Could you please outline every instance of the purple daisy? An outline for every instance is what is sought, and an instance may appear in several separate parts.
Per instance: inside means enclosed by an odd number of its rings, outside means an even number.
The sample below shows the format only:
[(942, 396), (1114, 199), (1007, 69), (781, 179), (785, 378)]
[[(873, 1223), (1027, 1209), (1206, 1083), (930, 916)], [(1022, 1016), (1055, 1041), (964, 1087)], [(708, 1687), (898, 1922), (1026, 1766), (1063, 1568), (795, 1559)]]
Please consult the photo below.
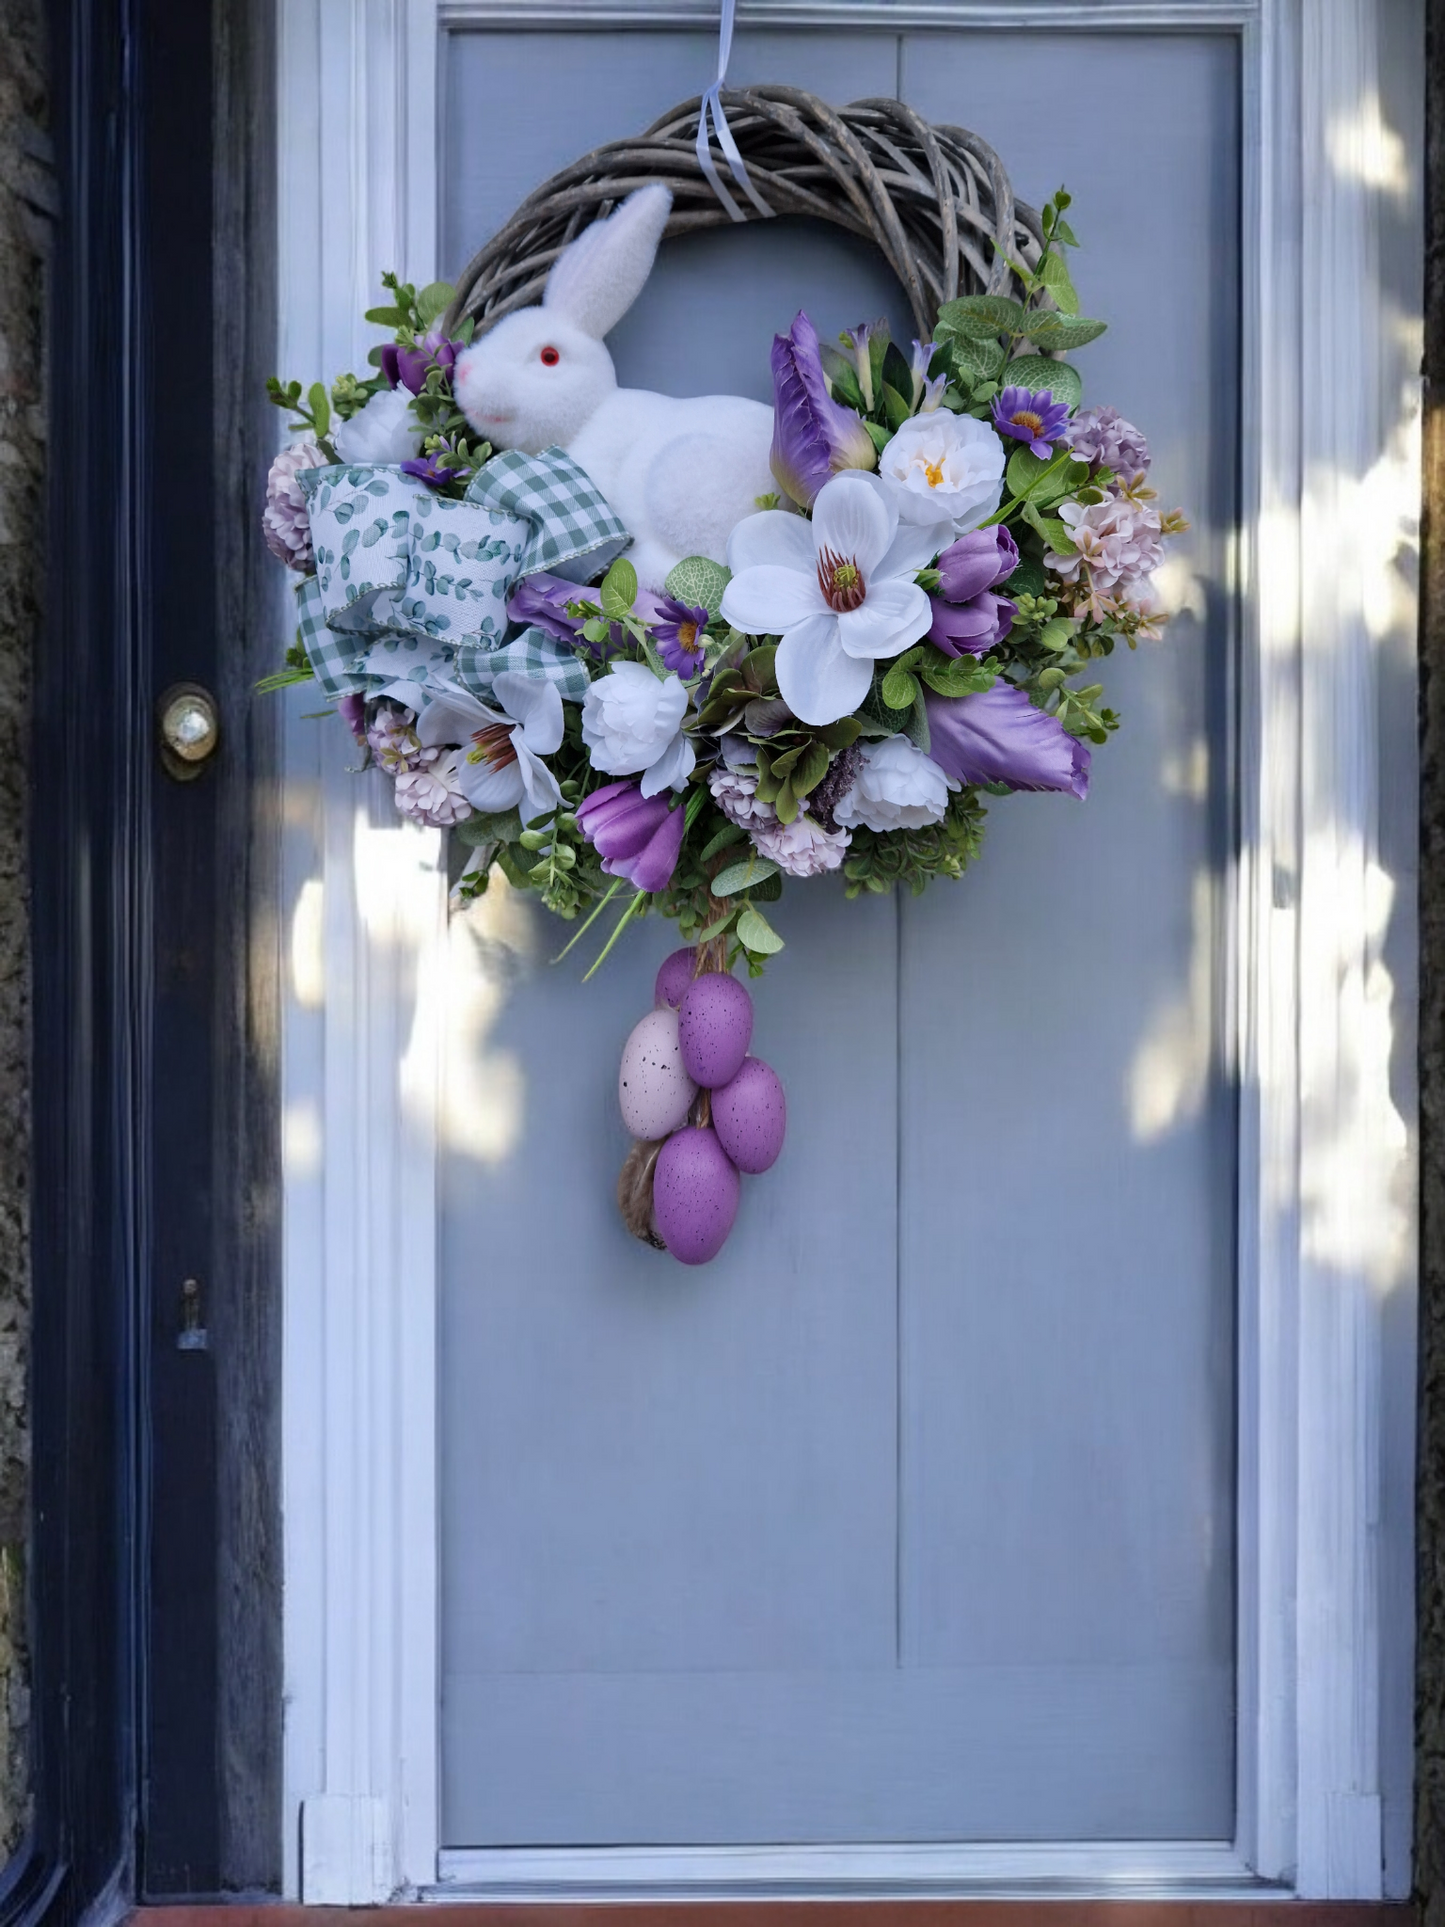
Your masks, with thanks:
[(1024, 442), (1038, 459), (1048, 460), (1053, 452), (1051, 444), (1063, 437), (1067, 429), (1069, 412), (1066, 404), (1054, 402), (1051, 390), (1033, 391), (1009, 385), (995, 398), (992, 407), (994, 425), (1000, 434)]
[(688, 605), (675, 598), (664, 597), (659, 600), (652, 626), (661, 659), (667, 668), (687, 681), (703, 664), (703, 631), (710, 616), (706, 607)]
[(426, 456), (405, 461), (400, 464), (401, 471), (420, 480), (433, 489), (443, 487), (455, 479), (458, 471), (447, 465), (448, 450), (441, 450)]

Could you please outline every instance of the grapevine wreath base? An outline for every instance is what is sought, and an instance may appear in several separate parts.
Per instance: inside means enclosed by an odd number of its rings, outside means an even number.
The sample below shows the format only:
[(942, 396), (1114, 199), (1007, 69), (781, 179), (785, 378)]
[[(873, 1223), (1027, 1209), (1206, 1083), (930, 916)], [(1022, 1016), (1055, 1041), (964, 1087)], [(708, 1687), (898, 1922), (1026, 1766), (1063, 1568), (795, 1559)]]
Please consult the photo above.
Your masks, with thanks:
[[(628, 1229), (690, 1265), (714, 1257), (734, 1224), (743, 1174), (765, 1172), (782, 1150), (786, 1106), (777, 1073), (750, 1052), (754, 1010), (734, 967), (756, 976), (783, 945), (766, 914), (788, 880), (841, 872), (849, 897), (960, 875), (979, 850), (987, 799), (1026, 789), (1086, 797), (1092, 752), (1118, 724), (1092, 677), (1095, 660), (1162, 631), (1150, 580), (1182, 518), (1157, 511), (1145, 437), (1110, 406), (1088, 406), (1071, 360), (1105, 325), (1081, 316), (1066, 256), (1076, 244), (1062, 189), (1038, 214), (1015, 202), (997, 155), (964, 129), (931, 126), (892, 100), (834, 110), (798, 90), (768, 87), (721, 94), (734, 145), (729, 188), (687, 102), (635, 140), (601, 148), (545, 183), (451, 285), (417, 288), (386, 275), (387, 301), (366, 318), (389, 333), (366, 374), (269, 386), (300, 435), (273, 463), (264, 518), (268, 544), (297, 577), (299, 636), (271, 687), (314, 679), (333, 701), (407, 817), (448, 831), (464, 851), (453, 899), (475, 899), (498, 872), (586, 935), (611, 904), (620, 910), (596, 962), (650, 909), (675, 919), (686, 946), (668, 958), (623, 1054), (618, 1099), (634, 1140), (618, 1188)], [(907, 293), (920, 333), (906, 352), (881, 321), (863, 322), (829, 346), (801, 311), (772, 340), (773, 407), (728, 395), (678, 399), (619, 387), (603, 339), (643, 289), (662, 237), (778, 212), (824, 219), (874, 241)]]

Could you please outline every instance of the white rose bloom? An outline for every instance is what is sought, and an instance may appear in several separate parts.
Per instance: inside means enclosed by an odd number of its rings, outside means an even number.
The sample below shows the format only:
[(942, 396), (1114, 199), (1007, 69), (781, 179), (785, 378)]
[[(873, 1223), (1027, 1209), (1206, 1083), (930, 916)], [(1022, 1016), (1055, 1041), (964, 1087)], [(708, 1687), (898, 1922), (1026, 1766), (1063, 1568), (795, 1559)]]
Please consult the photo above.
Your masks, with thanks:
[(946, 777), (944, 771), (905, 736), (900, 734), (862, 744), (859, 766), (852, 785), (833, 808), (833, 819), (841, 826), (863, 826), (878, 832), (917, 828), (941, 820), (946, 810), (948, 791), (959, 786)]
[(641, 792), (647, 798), (667, 788), (683, 790), (695, 764), (693, 744), (680, 727), (688, 707), (687, 691), (676, 673), (660, 680), (646, 664), (620, 661), (590, 686), (582, 707), (582, 734), (594, 768), (615, 776), (642, 773)]
[(393, 465), (417, 457), (423, 433), (411, 414), (411, 396), (405, 390), (383, 390), (373, 396), (358, 413), (336, 427), (330, 438), (340, 460), (347, 465)]
[(902, 522), (941, 527), (941, 542), (976, 528), (997, 508), (1001, 497), (1006, 456), (1000, 438), (988, 423), (941, 408), (907, 419), (880, 454), (878, 475)]

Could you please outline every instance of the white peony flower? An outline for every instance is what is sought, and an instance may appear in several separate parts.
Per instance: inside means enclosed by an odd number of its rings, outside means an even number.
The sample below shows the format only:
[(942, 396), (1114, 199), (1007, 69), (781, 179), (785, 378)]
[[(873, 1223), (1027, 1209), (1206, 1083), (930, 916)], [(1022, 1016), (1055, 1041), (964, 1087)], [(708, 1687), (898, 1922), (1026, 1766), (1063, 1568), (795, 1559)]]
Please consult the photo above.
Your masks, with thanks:
[(358, 413), (336, 427), (330, 438), (340, 460), (347, 465), (395, 465), (418, 456), (423, 432), (411, 414), (411, 397), (405, 390), (384, 390), (371, 398)]
[(847, 471), (826, 483), (815, 498), (811, 523), (786, 511), (764, 511), (736, 525), (728, 541), (728, 564), (733, 573), (722, 598), (722, 614), (732, 625), (750, 634), (780, 635), (775, 671), (781, 696), (798, 718), (815, 726), (833, 722), (857, 709), (870, 688), (874, 661), (900, 653), (925, 633), (933, 620), (929, 599), (912, 578), (938, 551), (937, 529), (899, 523), (898, 511), (873, 477)]
[(498, 813), (517, 808), (524, 824), (552, 811), (562, 799), (555, 776), (541, 759), (556, 752), (564, 738), (561, 698), (552, 682), (531, 679), (513, 670), (497, 674), (492, 691), (500, 709), (489, 707), (458, 688), (427, 702), (414, 725), (420, 742), (425, 746), (460, 745), (455, 783), (463, 796), (480, 813)]
[(833, 807), (833, 818), (839, 825), (865, 827), (878, 832), (917, 828), (943, 819), (949, 790), (959, 786), (947, 778), (943, 770), (905, 736), (900, 734), (861, 744), (859, 763), (852, 785)]
[(880, 454), (878, 474), (902, 521), (937, 527), (957, 536), (977, 528), (997, 507), (1001, 497), (1006, 457), (1000, 437), (988, 423), (941, 408), (914, 416), (905, 422)]
[(795, 877), (810, 877), (838, 870), (851, 841), (851, 832), (845, 829), (829, 832), (804, 811), (790, 824), (775, 822), (771, 825), (753, 824), (750, 828), (751, 839), (759, 853), (777, 863), (782, 871)]
[(590, 686), (582, 707), (582, 734), (594, 768), (615, 776), (642, 773), (641, 794), (650, 798), (668, 786), (681, 791), (695, 766), (695, 754), (691, 740), (680, 728), (688, 707), (688, 693), (676, 673), (660, 680), (646, 664), (620, 661)]

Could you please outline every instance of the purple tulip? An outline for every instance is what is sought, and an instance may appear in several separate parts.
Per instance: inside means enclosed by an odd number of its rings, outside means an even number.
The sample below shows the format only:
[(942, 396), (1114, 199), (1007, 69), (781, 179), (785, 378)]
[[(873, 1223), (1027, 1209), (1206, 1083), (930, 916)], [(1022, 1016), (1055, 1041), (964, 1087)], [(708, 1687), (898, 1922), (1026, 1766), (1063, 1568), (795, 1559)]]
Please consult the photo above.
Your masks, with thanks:
[(962, 605), (929, 596), (934, 617), (926, 637), (945, 654), (955, 658), (964, 653), (982, 656), (1009, 634), (1016, 611), (1015, 603), (984, 590)]
[(690, 606), (672, 597), (664, 597), (658, 601), (651, 626), (658, 643), (658, 654), (668, 669), (687, 680), (701, 667), (704, 658), (702, 633), (710, 616), (707, 608)]
[(993, 422), (999, 433), (1025, 443), (1037, 458), (1048, 461), (1053, 452), (1052, 444), (1065, 436), (1070, 413), (1066, 404), (1054, 402), (1051, 389), (1035, 392), (1009, 385), (996, 397), (992, 406)]
[(941, 596), (930, 596), (934, 618), (927, 637), (951, 657), (966, 653), (981, 655), (1008, 634), (1016, 611), (1014, 603), (990, 592), (1016, 570), (1020, 557), (1014, 539), (1002, 524), (971, 531), (953, 543), (938, 559)]
[(428, 374), (432, 367), (436, 367), (449, 377), (459, 351), (459, 345), (432, 329), (417, 346), (408, 348), (393, 344), (384, 345), (381, 351), (381, 367), (391, 388), (403, 386), (417, 396), (424, 391)]
[(507, 614), (515, 622), (538, 627), (558, 641), (568, 645), (579, 644), (583, 617), (572, 617), (567, 612), (567, 604), (592, 599), (592, 592), (571, 581), (542, 571), (523, 579), (517, 584), (507, 602)]
[(966, 603), (982, 592), (993, 588), (1013, 574), (1019, 564), (1019, 552), (1011, 533), (1000, 524), (975, 530), (959, 538), (939, 556), (937, 565), (940, 578), (940, 593), (950, 603)]
[(926, 697), (930, 737), (929, 755), (949, 776), (964, 784), (1003, 783), (1014, 789), (1070, 792), (1081, 800), (1087, 796), (1090, 764), (1089, 748), (1066, 732), (1056, 719), (1033, 705), (1023, 691), (1001, 680), (987, 691), (956, 698)]
[(800, 506), (810, 507), (819, 490), (833, 475), (846, 468), (873, 469), (876, 465), (876, 450), (859, 415), (831, 399), (823, 372), (817, 332), (804, 312), (798, 312), (788, 336), (775, 336), (771, 358), (775, 403), (774, 435), (769, 463), (779, 486)]
[(363, 694), (354, 692), (342, 696), (337, 702), (338, 711), (347, 723), (353, 735), (359, 743), (365, 743), (367, 739), (366, 716), (366, 698)]
[(685, 825), (685, 810), (674, 806), (667, 792), (645, 799), (636, 781), (623, 780), (608, 784), (587, 797), (575, 812), (580, 829), (602, 858), (605, 874), (627, 878), (638, 890), (653, 893), (663, 890), (671, 879), (679, 857)]

